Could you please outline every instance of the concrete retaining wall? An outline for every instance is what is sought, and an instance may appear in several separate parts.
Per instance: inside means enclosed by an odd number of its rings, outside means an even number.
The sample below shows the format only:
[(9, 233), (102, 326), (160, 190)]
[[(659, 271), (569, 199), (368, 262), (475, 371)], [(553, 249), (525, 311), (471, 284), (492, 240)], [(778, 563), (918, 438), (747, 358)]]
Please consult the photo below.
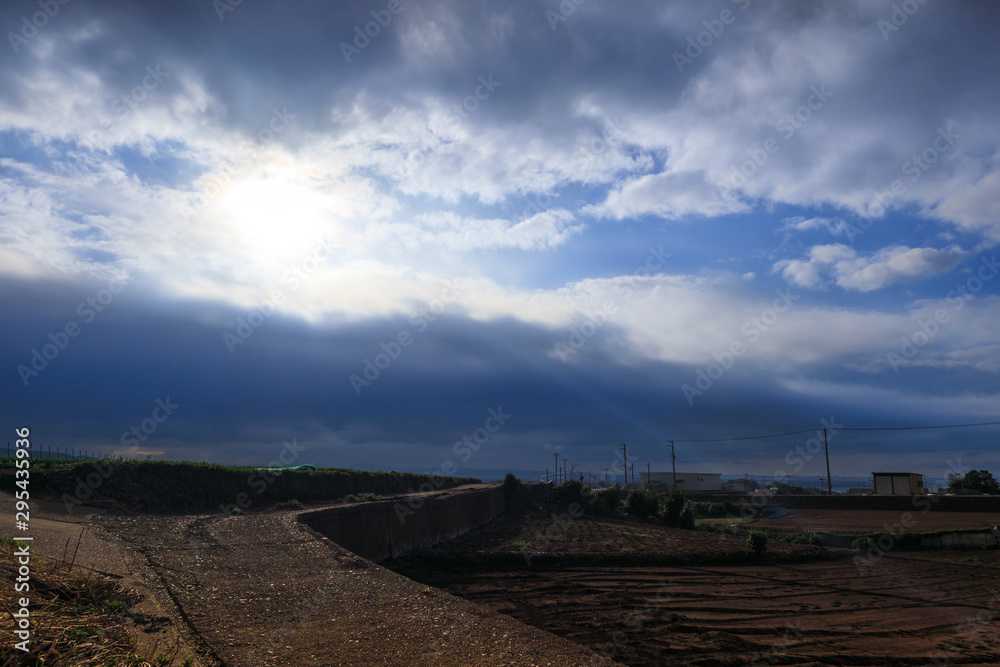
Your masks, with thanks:
[(505, 509), (503, 486), (497, 485), (483, 488), (467, 489), (435, 496), (409, 497), (350, 505), (303, 513), (298, 519), (334, 542), (363, 557), (376, 562), (416, 549), (430, 547), (456, 538), (491, 521)]
[[(1000, 512), (1000, 496), (879, 496), (873, 495), (861, 496), (776, 495), (768, 497), (766, 506), (781, 506), (791, 509), (899, 510), (904, 511), (922, 510), (929, 506), (930, 511), (965, 512)], [(723, 503), (727, 501), (736, 504), (743, 503), (748, 496), (733, 494), (686, 493), (688, 499), (695, 501)]]

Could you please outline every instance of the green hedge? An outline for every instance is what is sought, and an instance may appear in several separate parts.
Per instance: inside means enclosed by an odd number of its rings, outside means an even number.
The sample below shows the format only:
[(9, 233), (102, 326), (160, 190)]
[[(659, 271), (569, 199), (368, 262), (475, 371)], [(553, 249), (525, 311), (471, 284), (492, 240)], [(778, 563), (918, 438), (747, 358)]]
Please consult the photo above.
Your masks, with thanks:
[[(381, 495), (442, 489), (481, 481), (473, 478), (448, 477), (398, 472), (366, 471), (330, 468), (313, 471), (271, 471), (263, 469), (188, 462), (99, 460), (41, 469), (32, 462), (30, 484), (31, 492), (59, 497), (67, 505), (113, 501), (132, 507), (155, 511), (200, 510), (223, 511), (226, 506), (238, 506), (243, 509), (264, 507), (275, 503), (295, 500), (306, 502), (339, 499), (351, 494), (371, 493)], [(0, 469), (0, 490), (16, 489), (14, 468)]]

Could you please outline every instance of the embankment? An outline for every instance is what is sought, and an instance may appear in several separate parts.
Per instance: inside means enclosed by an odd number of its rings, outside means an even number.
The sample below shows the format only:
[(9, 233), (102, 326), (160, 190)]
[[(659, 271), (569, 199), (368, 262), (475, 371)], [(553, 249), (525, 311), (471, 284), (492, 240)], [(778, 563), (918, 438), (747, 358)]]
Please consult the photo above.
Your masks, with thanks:
[(433, 546), (451, 540), (491, 521), (505, 509), (504, 491), (501, 485), (486, 485), (435, 495), (412, 496), (325, 509), (300, 514), (298, 519), (336, 543), (365, 558), (376, 562), (417, 549)]
[[(479, 479), (435, 476), (411, 473), (323, 468), (314, 471), (276, 470), (187, 462), (107, 460), (103, 459), (53, 467), (32, 466), (31, 475), (32, 492), (51, 496), (62, 501), (68, 510), (77, 505), (113, 503), (146, 511), (228, 511), (235, 508), (254, 511), (277, 503), (295, 500), (303, 503), (335, 500), (351, 494), (370, 493), (381, 495), (410, 493), (424, 485), (442, 488), (478, 483)], [(0, 467), (0, 490), (15, 491), (15, 472), (12, 459), (8, 468)]]

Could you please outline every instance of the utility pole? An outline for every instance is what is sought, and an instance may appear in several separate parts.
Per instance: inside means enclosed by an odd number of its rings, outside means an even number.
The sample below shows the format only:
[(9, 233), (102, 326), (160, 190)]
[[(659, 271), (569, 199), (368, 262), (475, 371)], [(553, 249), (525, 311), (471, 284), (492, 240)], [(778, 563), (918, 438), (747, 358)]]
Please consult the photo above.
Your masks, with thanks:
[(646, 487), (647, 491), (651, 486), (651, 481), (650, 464), (651, 463), (647, 462), (647, 474)]
[(558, 458), (559, 456), (557, 451), (554, 454), (555, 459), (554, 478), (554, 484), (558, 485)]
[(672, 467), (672, 474), (673, 478), (672, 483), (672, 488), (676, 486), (676, 461), (674, 443), (672, 439), (669, 443), (671, 449)]
[(628, 472), (627, 451), (627, 447), (626, 443), (621, 443), (620, 445), (622, 449), (624, 466), (623, 464), (625, 476), (625, 487), (628, 488)]
[(634, 474), (634, 461), (630, 466), (632, 483), (633, 487), (635, 485)]
[(606, 468), (604, 469), (605, 475), (605, 480), (607, 486), (609, 483), (608, 476), (608, 472), (609, 472), (608, 468)]
[(832, 495), (832, 480), (830, 470), (829, 454), (828, 449), (827, 429), (823, 427), (824, 443), (824, 447), (826, 460), (827, 474), (827, 481), (828, 495)]
[(549, 471), (547, 467), (546, 469), (546, 483), (550, 482), (549, 481)]

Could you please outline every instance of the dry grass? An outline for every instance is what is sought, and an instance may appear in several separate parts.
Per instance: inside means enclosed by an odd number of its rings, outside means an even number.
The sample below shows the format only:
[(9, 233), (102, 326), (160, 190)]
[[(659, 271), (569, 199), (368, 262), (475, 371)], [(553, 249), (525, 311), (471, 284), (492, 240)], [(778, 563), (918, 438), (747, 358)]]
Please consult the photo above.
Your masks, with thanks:
[[(0, 593), (0, 612), (4, 621), (3, 642), (0, 646), (0, 666), (25, 665), (149, 667), (165, 667), (175, 664), (177, 646), (163, 654), (154, 651), (152, 657), (137, 655), (128, 627), (134, 625), (134, 617), (129, 612), (131, 606), (139, 601), (139, 596), (123, 588), (115, 580), (73, 568), (73, 556), (61, 562), (51, 562), (32, 555), (30, 589), (29, 593), (16, 592), (13, 585), (17, 570), (17, 563), (14, 557), (15, 542), (8, 536), (0, 536), (0, 569), (4, 574), (5, 581)], [(30, 597), (31, 630), (30, 651), (26, 653), (16, 648), (12, 624), (8, 623), (17, 607), (17, 598)]]

